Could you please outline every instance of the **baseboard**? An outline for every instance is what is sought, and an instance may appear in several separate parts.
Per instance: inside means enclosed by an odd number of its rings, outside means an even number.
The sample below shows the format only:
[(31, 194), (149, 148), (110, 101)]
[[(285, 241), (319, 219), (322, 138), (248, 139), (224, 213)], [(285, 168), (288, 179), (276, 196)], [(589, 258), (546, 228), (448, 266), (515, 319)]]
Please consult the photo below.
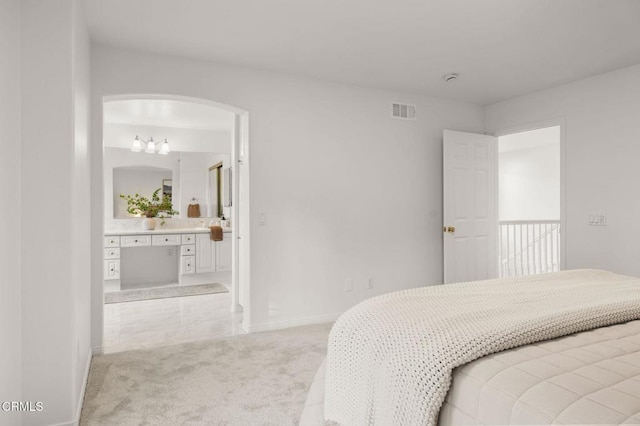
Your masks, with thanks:
[(247, 327), (246, 331), (250, 333), (282, 329), (287, 328), (316, 324), (331, 322), (333, 322), (343, 313), (330, 314), (317, 316), (291, 320), (275, 321), (258, 324), (253, 324)]
[(64, 422), (60, 423), (50, 424), (47, 426), (77, 426), (79, 425), (79, 421), (75, 421), (71, 422)]
[(89, 377), (90, 368), (93, 355), (92, 349), (90, 348), (86, 363), (83, 382), (79, 397), (76, 414), (74, 425), (78, 425), (80, 421), (81, 413), (83, 405), (87, 384)]

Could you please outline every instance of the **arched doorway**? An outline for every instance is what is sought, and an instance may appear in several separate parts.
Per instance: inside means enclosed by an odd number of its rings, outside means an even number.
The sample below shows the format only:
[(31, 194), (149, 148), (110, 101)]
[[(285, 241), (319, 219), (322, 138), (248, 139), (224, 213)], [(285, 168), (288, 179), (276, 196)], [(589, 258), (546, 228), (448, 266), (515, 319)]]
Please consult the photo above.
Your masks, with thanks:
[[(114, 188), (109, 183), (110, 166), (104, 164), (108, 155), (106, 148), (129, 152), (133, 132), (145, 143), (145, 138), (166, 139), (170, 141), (172, 155), (180, 151), (173, 182), (174, 210), (180, 211), (180, 216), (165, 220), (174, 224), (162, 230), (162, 235), (179, 235), (172, 246), (165, 247), (166, 259), (154, 262), (172, 264), (178, 272), (177, 286), (194, 281), (193, 277), (186, 272), (190, 266), (194, 268), (194, 276), (204, 276), (204, 272), (220, 272), (220, 264), (225, 263), (224, 269), (230, 273), (227, 318), (241, 318), (241, 324), (249, 324), (250, 306), (249, 229), (249, 166), (248, 113), (238, 108), (203, 99), (170, 95), (131, 94), (103, 97), (103, 188), (104, 210), (108, 212), (109, 199), (118, 198), (108, 192)], [(187, 189), (186, 181), (195, 179), (186, 168), (187, 159), (192, 163), (202, 162), (209, 167), (207, 158), (217, 154), (228, 155), (224, 165), (225, 186), (225, 206), (214, 205), (209, 189), (200, 192), (193, 184)], [(193, 235), (197, 240), (193, 250), (208, 238), (203, 231), (211, 223), (220, 219), (218, 212), (226, 213), (225, 244), (231, 250), (226, 263), (218, 245), (218, 269), (203, 262), (198, 266), (198, 254), (208, 253), (215, 264), (217, 254), (204, 250), (193, 255), (194, 264), (185, 266), (184, 261), (189, 257), (190, 241), (188, 236)], [(105, 215), (104, 222), (105, 236), (115, 236), (114, 220)], [(198, 204), (201, 211), (198, 217), (187, 217), (187, 205)], [(218, 332), (235, 334), (242, 331), (242, 325), (232, 324), (225, 331), (218, 326)], [(117, 256), (142, 252), (124, 244)], [(135, 226), (134, 221), (117, 229), (140, 236), (135, 229), (122, 229)], [(182, 333), (180, 339), (168, 338), (167, 344), (184, 342), (189, 333)], [(220, 336), (214, 332), (209, 336), (206, 331), (194, 336), (192, 340)], [(106, 279), (112, 266), (105, 257), (104, 271)], [(94, 319), (105, 322), (104, 312), (94, 313)], [(228, 151), (220, 153), (225, 139), (228, 143)], [(139, 153), (147, 158), (161, 157), (150, 153)], [(154, 240), (159, 234), (152, 234), (149, 244), (153, 245)], [(103, 335), (103, 349), (110, 351), (105, 345), (107, 336)], [(121, 345), (125, 350), (141, 347)], [(213, 122), (204, 123), (208, 116)], [(207, 183), (200, 186), (210, 185), (207, 173)], [(191, 227), (198, 228), (191, 234)], [(216, 147), (208, 151), (208, 145)]]

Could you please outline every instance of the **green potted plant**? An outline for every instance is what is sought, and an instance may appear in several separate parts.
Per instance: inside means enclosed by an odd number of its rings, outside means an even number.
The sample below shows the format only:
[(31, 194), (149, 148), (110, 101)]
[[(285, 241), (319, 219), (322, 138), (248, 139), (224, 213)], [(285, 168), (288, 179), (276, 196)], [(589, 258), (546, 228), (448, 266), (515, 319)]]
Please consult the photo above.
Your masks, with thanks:
[[(161, 188), (159, 188), (153, 192), (151, 199), (142, 196), (137, 193), (133, 196), (129, 195), (120, 194), (120, 197), (127, 201), (127, 212), (134, 215), (146, 217), (142, 222), (142, 228), (146, 230), (155, 230), (156, 222), (155, 218), (161, 213), (163, 219), (178, 214), (178, 211), (173, 210), (172, 201), (170, 196), (166, 193), (161, 199), (159, 195)], [(164, 224), (164, 219), (161, 223)]]

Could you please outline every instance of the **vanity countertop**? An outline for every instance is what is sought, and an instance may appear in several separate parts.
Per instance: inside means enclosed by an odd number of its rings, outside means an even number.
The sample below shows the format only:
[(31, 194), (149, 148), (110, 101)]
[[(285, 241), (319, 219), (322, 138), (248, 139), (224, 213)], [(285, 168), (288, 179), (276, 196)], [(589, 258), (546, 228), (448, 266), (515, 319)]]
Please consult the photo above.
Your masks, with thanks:
[[(140, 229), (138, 230), (132, 230), (110, 231), (104, 233), (105, 236), (139, 235), (155, 235), (178, 234), (184, 234), (207, 233), (211, 232), (208, 227), (206, 228), (183, 228), (167, 229), (145, 230)], [(233, 230), (230, 228), (223, 228), (223, 233), (229, 233)]]

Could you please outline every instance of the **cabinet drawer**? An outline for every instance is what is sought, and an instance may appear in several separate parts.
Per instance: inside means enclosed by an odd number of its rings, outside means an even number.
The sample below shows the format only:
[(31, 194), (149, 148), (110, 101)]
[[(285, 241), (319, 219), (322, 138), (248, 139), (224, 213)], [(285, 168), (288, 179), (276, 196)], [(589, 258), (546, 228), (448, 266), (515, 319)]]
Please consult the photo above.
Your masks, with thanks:
[(196, 239), (195, 238), (195, 234), (183, 234), (181, 237), (181, 243), (184, 244), (195, 244)]
[(104, 237), (104, 247), (119, 247), (120, 245), (120, 237), (118, 236), (106, 236), (108, 237)]
[(195, 244), (187, 244), (181, 246), (181, 255), (184, 256), (191, 255), (195, 255), (196, 250), (195, 249)]
[(114, 280), (120, 278), (120, 260), (104, 260), (104, 280)]
[(108, 248), (104, 249), (104, 259), (116, 259), (120, 258), (120, 248)]
[(151, 236), (147, 235), (134, 235), (132, 236), (122, 236), (120, 243), (121, 247), (151, 246)]
[(172, 234), (168, 235), (152, 235), (152, 245), (156, 246), (169, 245), (180, 245), (181, 243), (180, 234)]
[(195, 273), (195, 256), (182, 256), (181, 261), (181, 270), (180, 272), (182, 275), (193, 274)]

